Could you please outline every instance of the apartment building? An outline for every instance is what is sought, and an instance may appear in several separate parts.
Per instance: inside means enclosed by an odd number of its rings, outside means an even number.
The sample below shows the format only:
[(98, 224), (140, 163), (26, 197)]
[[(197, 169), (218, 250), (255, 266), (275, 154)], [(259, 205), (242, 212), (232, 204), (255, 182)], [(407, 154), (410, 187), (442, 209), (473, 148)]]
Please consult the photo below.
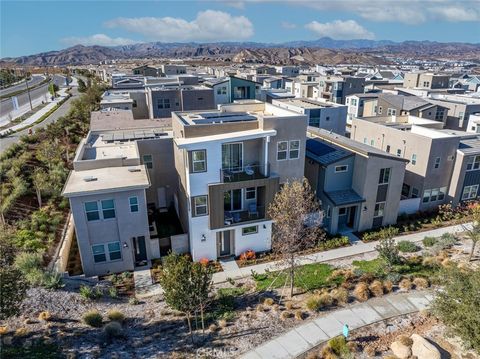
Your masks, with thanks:
[(156, 77), (160, 75), (159, 70), (156, 68), (147, 65), (143, 65), (133, 68), (132, 71), (133, 75), (149, 76)]
[(277, 75), (278, 74), (281, 74), (282, 76), (293, 77), (298, 76), (300, 72), (300, 67), (296, 66), (275, 66)]
[(306, 98), (297, 98), (293, 99), (272, 100), (272, 104), (301, 114), (307, 115), (309, 126), (320, 128), (342, 135), (344, 135), (346, 130), (347, 106), (338, 104), (332, 102), (319, 100), (317, 101)]
[(450, 75), (444, 74), (438, 74), (427, 72), (410, 72), (406, 74), (405, 72), (403, 85), (407, 88), (412, 88), (435, 89), (446, 89), (449, 87), (449, 83)]
[(213, 90), (211, 88), (204, 86), (193, 86), (181, 85), (179, 86), (157, 86), (147, 87), (146, 90), (147, 106), (149, 110), (149, 117), (150, 119), (170, 117), (172, 112), (177, 111), (186, 111), (196, 109), (202, 110), (207, 109), (211, 109), (215, 107)]
[(218, 110), (206, 111), (172, 112), (172, 122), (174, 141), (175, 164), (179, 179), (178, 206), (183, 227), (188, 229), (190, 249), (193, 259), (198, 260), (202, 258), (215, 259), (223, 256), (238, 255), (249, 249), (256, 251), (265, 251), (271, 248), (272, 221), (268, 218), (267, 209), (280, 185), (291, 179), (303, 178), (307, 121), (306, 116), (266, 103), (254, 100), (219, 106)]
[(134, 101), (130, 97), (129, 92), (112, 92), (106, 91), (102, 96), (100, 103), (100, 109), (106, 109), (110, 108), (124, 110), (132, 110)]
[(376, 148), (324, 130), (309, 127), (306, 149), (305, 176), (321, 201), (324, 212), (324, 227), (330, 234), (343, 233), (350, 231), (363, 231), (373, 228), (390, 225), (396, 223), (400, 203), (401, 191), (407, 160), (385, 152)]
[(319, 93), (318, 97), (325, 99), (332, 102), (344, 104), (347, 96), (353, 94), (364, 93), (365, 82), (365, 78), (349, 76), (321, 76), (319, 79), (319, 84), (318, 89)]
[[(80, 142), (75, 155), (73, 166), (65, 185), (62, 194), (69, 199), (83, 269), (86, 276), (102, 275), (130, 270), (145, 265), (153, 258), (157, 258), (171, 250), (182, 252), (188, 251), (188, 241), (178, 221), (178, 233), (162, 233), (161, 213), (170, 213), (175, 218), (173, 207), (175, 194), (178, 187), (177, 175), (174, 171), (173, 150), (173, 138), (169, 121), (134, 120), (131, 111), (121, 110), (92, 112), (90, 131), (85, 139)], [(168, 221), (173, 222), (170, 215)]]
[(447, 116), (446, 121), (446, 127), (452, 129), (456, 129), (464, 131), (468, 131), (467, 125), (470, 114), (480, 113), (480, 97), (476, 97), (468, 95), (442, 94), (432, 94), (428, 99), (429, 103), (435, 104), (444, 108)]
[(175, 64), (164, 64), (160, 66), (161, 72), (164, 76), (177, 75), (186, 74), (187, 72), (187, 65)]

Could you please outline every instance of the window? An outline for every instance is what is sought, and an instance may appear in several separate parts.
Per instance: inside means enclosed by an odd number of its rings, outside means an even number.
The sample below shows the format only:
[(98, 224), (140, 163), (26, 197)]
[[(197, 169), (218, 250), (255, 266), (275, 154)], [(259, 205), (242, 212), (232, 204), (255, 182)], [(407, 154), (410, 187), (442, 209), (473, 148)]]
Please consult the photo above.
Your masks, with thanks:
[(435, 169), (438, 169), (440, 165), (441, 159), (440, 157), (436, 157), (435, 159), (434, 166)]
[(290, 148), (289, 149), (289, 158), (292, 159), (298, 159), (299, 157), (300, 145), (300, 141), (298, 140), (291, 140), (289, 143)]
[(431, 190), (426, 190), (424, 191), (423, 200), (421, 200), (425, 203), (429, 202), (431, 193)]
[(94, 202), (86, 202), (85, 205), (85, 210), (87, 218), (87, 221), (92, 221), (99, 220), (100, 218), (98, 207), (98, 203), (96, 201)]
[(357, 104), (357, 100), (353, 98), (351, 100), (351, 104), (352, 106), (356, 106)]
[(243, 227), (242, 230), (242, 234), (243, 236), (253, 234), (258, 233), (258, 226), (250, 226), (246, 227)]
[(194, 197), (194, 215), (197, 216), (201, 216), (206, 215), (208, 214), (207, 199), (207, 195), (202, 195), (204, 196), (200, 196)]
[(92, 249), (94, 260), (95, 263), (106, 262), (106, 258), (105, 249), (103, 244), (99, 244), (101, 245), (94, 245), (93, 244)]
[(412, 187), (412, 191), (411, 198), (418, 198), (419, 194), (419, 190), (416, 188)]
[(101, 202), (103, 218), (106, 219), (107, 219), (115, 218), (115, 213), (114, 200), (112, 199), (108, 199), (110, 200), (102, 200)]
[(158, 99), (157, 102), (157, 108), (160, 109), (169, 109), (170, 107), (170, 99)]
[(109, 257), (110, 261), (119, 260), (123, 257), (121, 255), (120, 242), (113, 242), (107, 244), (109, 255)]
[(365, 137), (363, 141), (364, 144), (367, 144), (367, 138)]
[(417, 161), (417, 157), (416, 154), (412, 154), (411, 160), (411, 164), (414, 165), (416, 165)]
[(130, 212), (138, 212), (139, 210), (138, 202), (138, 198), (136, 197), (130, 197), (129, 200)]
[(387, 113), (388, 116), (392, 116), (396, 115), (396, 109), (388, 108)]
[(375, 204), (374, 215), (374, 217), (383, 217), (385, 208), (385, 202), (380, 202)]
[(386, 148), (386, 152), (389, 153), (390, 153), (390, 149), (391, 149), (390, 145), (387, 145)]
[(288, 142), (286, 141), (281, 141), (277, 143), (277, 160), (285, 160), (287, 159), (288, 147)]
[(441, 108), (437, 109), (437, 111), (435, 116), (435, 120), (443, 120), (444, 114), (444, 109), (439, 109)]
[(338, 165), (340, 166), (335, 166), (335, 173), (337, 173), (346, 172), (348, 169), (348, 165)]
[(428, 81), (424, 81), (423, 83), (423, 87), (429, 87), (430, 86), (430, 82)]
[(341, 207), (343, 208), (339, 208), (339, 216), (343, 216), (346, 215), (346, 207)]
[(373, 138), (370, 142), (370, 145), (373, 146), (375, 145), (375, 142)]
[(438, 198), (439, 201), (444, 199), (445, 198), (445, 194), (447, 189), (447, 187), (443, 187), (439, 189)]
[(389, 183), (389, 179), (391, 170), (390, 168), (384, 168), (380, 170), (379, 183), (380, 184), (387, 184)]
[(402, 152), (401, 149), (397, 149), (397, 157), (401, 157)]
[(467, 159), (467, 165), (466, 169), (467, 171), (476, 170), (480, 168), (480, 156), (472, 156)]
[(327, 208), (326, 214), (327, 218), (330, 218), (331, 216), (331, 208), (329, 205)]
[(439, 193), (439, 189), (435, 188), (437, 189), (432, 189), (431, 192), (430, 201), (432, 202), (437, 201), (438, 195)]
[(464, 200), (473, 199), (477, 197), (477, 194), (479, 185), (473, 185), (469, 186), (465, 186), (463, 192), (462, 196), (462, 200)]
[(378, 114), (382, 114), (382, 106), (379, 106), (378, 109)]
[(196, 150), (191, 152), (192, 156), (192, 172), (194, 173), (201, 172), (205, 172), (207, 167), (206, 166), (206, 150)]
[(245, 199), (249, 200), (252, 199), (256, 199), (256, 188), (254, 187), (250, 187), (245, 189)]
[(153, 167), (153, 160), (152, 155), (148, 154), (146, 154), (142, 156), (143, 160), (143, 163), (148, 169), (152, 169)]

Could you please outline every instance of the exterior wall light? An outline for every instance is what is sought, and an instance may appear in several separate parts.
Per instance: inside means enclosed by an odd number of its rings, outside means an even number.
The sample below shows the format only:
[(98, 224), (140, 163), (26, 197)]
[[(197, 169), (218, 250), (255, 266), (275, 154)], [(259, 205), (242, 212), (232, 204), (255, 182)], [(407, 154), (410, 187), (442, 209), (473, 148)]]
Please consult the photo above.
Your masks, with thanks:
[(201, 237), (201, 241), (204, 242), (206, 241), (206, 237), (205, 234), (202, 234)]

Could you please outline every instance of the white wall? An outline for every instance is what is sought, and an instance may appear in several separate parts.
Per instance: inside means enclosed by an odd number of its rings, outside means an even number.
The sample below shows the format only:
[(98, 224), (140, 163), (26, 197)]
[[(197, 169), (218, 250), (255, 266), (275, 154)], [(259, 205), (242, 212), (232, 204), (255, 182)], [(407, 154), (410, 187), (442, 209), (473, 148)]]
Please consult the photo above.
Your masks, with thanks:
[[(234, 246), (235, 248), (235, 255), (238, 256), (242, 253), (248, 250), (252, 250), (258, 252), (266, 251), (271, 249), (271, 244), (272, 222), (270, 221), (261, 222), (241, 225), (235, 228), (234, 240), (235, 242)], [(254, 225), (258, 226), (258, 232), (254, 234), (242, 235), (242, 227), (249, 227)]]

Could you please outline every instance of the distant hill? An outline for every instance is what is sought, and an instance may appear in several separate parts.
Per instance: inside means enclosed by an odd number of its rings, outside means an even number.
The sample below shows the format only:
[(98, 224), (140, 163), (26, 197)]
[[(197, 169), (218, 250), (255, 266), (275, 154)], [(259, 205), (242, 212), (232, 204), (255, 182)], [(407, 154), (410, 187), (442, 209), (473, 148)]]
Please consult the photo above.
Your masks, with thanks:
[(5, 64), (10, 63), (39, 66), (52, 65), (70, 65), (95, 64), (105, 60), (139, 58), (176, 58), (211, 61), (240, 62), (281, 64), (313, 64), (320, 63), (331, 64), (350, 63), (371, 65), (385, 63), (385, 56), (413, 57), (427, 59), (447, 58), (473, 60), (480, 63), (480, 44), (454, 43), (442, 43), (427, 41), (408, 41), (397, 43), (392, 41), (358, 40), (336, 40), (326, 37), (311, 41), (294, 41), (281, 44), (246, 42), (192, 43), (170, 43), (154, 42), (112, 47), (98, 46), (85, 46), (79, 45), (61, 50), (14, 58), (1, 58), (1, 63)]

